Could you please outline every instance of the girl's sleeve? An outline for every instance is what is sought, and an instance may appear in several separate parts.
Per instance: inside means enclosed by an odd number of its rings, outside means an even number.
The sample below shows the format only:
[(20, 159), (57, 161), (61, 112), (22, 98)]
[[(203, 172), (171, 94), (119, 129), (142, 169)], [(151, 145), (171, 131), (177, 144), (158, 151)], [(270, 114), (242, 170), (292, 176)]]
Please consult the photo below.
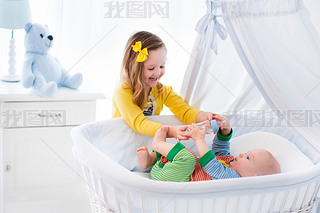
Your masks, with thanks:
[(172, 87), (168, 86), (164, 86), (163, 92), (164, 94), (164, 104), (170, 109), (172, 113), (176, 115), (183, 123), (188, 124), (195, 123), (197, 115), (202, 111), (198, 110), (192, 107), (185, 102), (178, 94), (173, 91)]
[(122, 86), (118, 86), (116, 90), (113, 99), (114, 104), (118, 109), (120, 113), (127, 125), (134, 129), (136, 132), (153, 137), (158, 129), (160, 128), (161, 124), (148, 120), (145, 115), (144, 117), (143, 111), (137, 104), (133, 103), (132, 98), (132, 91), (128, 88), (123, 88)]

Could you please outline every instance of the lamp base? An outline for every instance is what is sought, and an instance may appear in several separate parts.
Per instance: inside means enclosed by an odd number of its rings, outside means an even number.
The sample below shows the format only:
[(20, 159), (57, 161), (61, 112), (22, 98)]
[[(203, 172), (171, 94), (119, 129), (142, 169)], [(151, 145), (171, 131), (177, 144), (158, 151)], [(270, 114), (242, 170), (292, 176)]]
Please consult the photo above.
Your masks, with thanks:
[(6, 76), (2, 76), (1, 80), (7, 82), (19, 82), (21, 80), (20, 77), (21, 76), (15, 75), (4, 75)]

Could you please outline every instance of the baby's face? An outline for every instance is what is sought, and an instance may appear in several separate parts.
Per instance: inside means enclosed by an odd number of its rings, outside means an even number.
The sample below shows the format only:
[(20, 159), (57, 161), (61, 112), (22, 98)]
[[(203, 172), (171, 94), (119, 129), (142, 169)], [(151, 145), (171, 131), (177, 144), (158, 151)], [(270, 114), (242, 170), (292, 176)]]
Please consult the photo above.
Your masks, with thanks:
[(269, 168), (273, 166), (269, 164), (271, 164), (278, 163), (272, 161), (276, 159), (270, 159), (273, 158), (271, 154), (265, 150), (259, 149), (255, 149), (243, 154), (243, 153), (239, 154), (230, 164), (230, 168), (234, 169), (241, 177), (245, 177), (263, 175), (270, 173)]

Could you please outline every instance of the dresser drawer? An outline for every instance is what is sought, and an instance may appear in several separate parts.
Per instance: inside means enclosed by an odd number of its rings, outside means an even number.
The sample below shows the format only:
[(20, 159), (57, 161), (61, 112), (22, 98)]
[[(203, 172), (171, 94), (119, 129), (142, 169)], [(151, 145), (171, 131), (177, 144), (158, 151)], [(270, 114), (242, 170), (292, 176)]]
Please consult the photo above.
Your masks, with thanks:
[(1, 127), (6, 128), (37, 127), (54, 126), (70, 126), (82, 124), (87, 122), (94, 121), (95, 116), (96, 101), (51, 101), (49, 102), (6, 102), (2, 103), (1, 112)]

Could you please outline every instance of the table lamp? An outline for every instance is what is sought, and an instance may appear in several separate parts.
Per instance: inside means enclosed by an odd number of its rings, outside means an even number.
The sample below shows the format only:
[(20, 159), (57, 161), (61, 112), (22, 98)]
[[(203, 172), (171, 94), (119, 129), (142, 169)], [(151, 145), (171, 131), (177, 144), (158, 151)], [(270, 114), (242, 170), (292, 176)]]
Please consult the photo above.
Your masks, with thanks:
[(11, 29), (11, 38), (9, 42), (10, 46), (9, 55), (9, 67), (7, 75), (3, 76), (1, 80), (9, 82), (16, 82), (20, 81), (20, 77), (16, 74), (15, 63), (16, 65), (15, 55), (16, 57), (15, 48), (15, 41), (13, 37), (13, 33), (14, 29), (23, 29), (26, 23), (31, 22), (31, 15), (30, 8), (28, 0), (0, 0), (0, 28)]

